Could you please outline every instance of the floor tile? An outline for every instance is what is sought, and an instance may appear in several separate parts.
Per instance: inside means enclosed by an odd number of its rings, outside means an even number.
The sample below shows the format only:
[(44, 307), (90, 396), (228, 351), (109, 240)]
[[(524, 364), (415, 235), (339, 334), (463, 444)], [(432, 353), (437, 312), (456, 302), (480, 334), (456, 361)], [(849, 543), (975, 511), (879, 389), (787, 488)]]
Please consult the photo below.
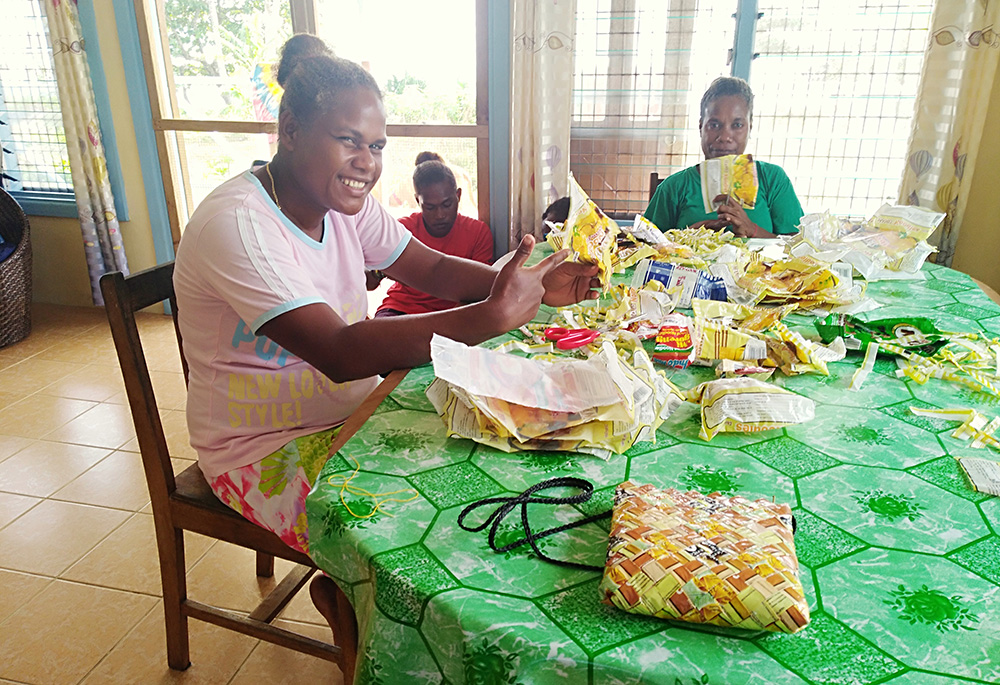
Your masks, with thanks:
[(123, 683), (194, 685), (215, 685), (229, 682), (258, 642), (253, 638), (203, 622), (189, 619), (190, 667), (183, 671), (172, 671), (167, 667), (165, 633), (161, 604), (157, 602), (156, 607), (142, 619), (136, 628), (112, 650), (83, 681), (82, 685), (116, 685)]
[[(252, 610), (277, 584), (294, 565), (290, 562), (275, 558), (275, 572), (272, 578), (258, 578), (255, 572), (255, 552), (226, 542), (217, 542), (188, 573), (188, 583), (189, 597), (202, 600), (224, 608), (245, 611)], [(301, 592), (308, 592), (305, 587)]]
[[(78, 562), (62, 574), (61, 578), (99, 586), (159, 596), (161, 592), (161, 583), (158, 554), (152, 515), (138, 513), (98, 544)], [(190, 569), (216, 541), (197, 534), (185, 533), (186, 566)]]
[(7, 407), (0, 411), (0, 434), (31, 438), (40, 438), (96, 406), (94, 402), (34, 394)]
[(100, 448), (39, 440), (33, 442), (13, 456), (0, 463), (0, 491), (46, 498), (85, 472), (110, 454), (109, 450)]
[(302, 590), (295, 595), (285, 608), (279, 615), (280, 618), (299, 623), (307, 623), (317, 625), (328, 631), (330, 626), (316, 608), (312, 601), (306, 585)]
[(0, 570), (0, 624), (19, 608), (36, 596), (42, 589), (52, 582), (52, 579), (40, 576), (4, 570)]
[[(330, 685), (340, 685), (344, 682), (342, 673), (336, 664), (308, 655), (262, 641), (260, 641), (229, 685), (254, 685), (258, 683), (266, 683), (270, 685), (294, 685), (298, 683), (324, 683)], [(327, 642), (333, 638), (329, 628), (278, 620), (275, 625)]]
[(161, 420), (170, 455), (174, 457), (188, 459), (197, 459), (197, 452), (191, 447), (186, 420), (186, 415), (184, 411), (168, 410), (161, 412)]
[(39, 498), (0, 492), (0, 529), (13, 521), (41, 501)]
[(143, 508), (149, 500), (148, 490), (141, 456), (132, 452), (114, 451), (88, 470), (50, 496), (55, 499), (85, 504), (136, 511)]
[(31, 444), (32, 440), (28, 438), (0, 435), (0, 463), (6, 459), (25, 447)]
[(0, 531), (0, 568), (23, 571), (42, 575), (57, 576), (82, 557), (101, 540), (130, 517), (127, 512), (49, 500), (44, 500)]
[(84, 368), (85, 364), (41, 359), (33, 357), (22, 361), (0, 371), (0, 387), (4, 387), (6, 392), (13, 392), (20, 386), (33, 392), (41, 389), (79, 370)]
[(157, 603), (157, 598), (58, 581), (54, 581), (11, 615), (0, 632), (0, 677), (31, 683), (76, 683), (102, 660)]
[(63, 425), (46, 434), (45, 439), (108, 448), (118, 448), (136, 436), (130, 411), (126, 406), (107, 404), (99, 404)]
[(187, 391), (182, 372), (150, 371), (150, 375), (158, 407), (166, 409), (184, 409), (187, 401)]
[(124, 383), (120, 375), (116, 372), (111, 371), (105, 366), (90, 364), (74, 372), (39, 390), (39, 393), (53, 396), (102, 402), (118, 394), (124, 394)]

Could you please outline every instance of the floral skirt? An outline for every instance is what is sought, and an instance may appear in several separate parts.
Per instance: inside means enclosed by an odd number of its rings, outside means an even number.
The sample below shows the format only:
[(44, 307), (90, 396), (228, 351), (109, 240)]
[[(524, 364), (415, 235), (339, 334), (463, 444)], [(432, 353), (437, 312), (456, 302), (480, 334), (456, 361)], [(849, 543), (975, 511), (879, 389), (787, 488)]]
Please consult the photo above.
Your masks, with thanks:
[(277, 451), (257, 462), (227, 472), (209, 481), (209, 485), (220, 500), (252, 523), (274, 532), (289, 546), (307, 554), (309, 550), (305, 500), (327, 459), (331, 443), (341, 429), (337, 427), (294, 439)]

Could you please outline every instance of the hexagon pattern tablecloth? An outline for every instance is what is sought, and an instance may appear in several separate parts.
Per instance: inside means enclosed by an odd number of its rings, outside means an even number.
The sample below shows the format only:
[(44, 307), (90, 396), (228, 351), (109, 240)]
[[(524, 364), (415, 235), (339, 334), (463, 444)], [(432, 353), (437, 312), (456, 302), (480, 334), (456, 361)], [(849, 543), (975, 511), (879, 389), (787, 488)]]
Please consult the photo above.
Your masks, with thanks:
[[(884, 683), (912, 685), (1000, 681), (1000, 500), (973, 491), (959, 470), (955, 455), (999, 456), (950, 437), (956, 423), (914, 416), (909, 407), (976, 408), (991, 417), (998, 413), (999, 399), (935, 379), (922, 386), (896, 377), (894, 361), (879, 358), (861, 393), (846, 390), (860, 357), (829, 365), (831, 376), (775, 377), (778, 384), (816, 400), (816, 419), (802, 425), (755, 434), (723, 434), (708, 443), (698, 439), (699, 407), (686, 402), (658, 431), (656, 438), (606, 462), (589, 456), (565, 453), (503, 453), (466, 440), (449, 439), (423, 392), (434, 376), (429, 366), (412, 370), (365, 424), (328, 463), (307, 502), (312, 556), (344, 589), (357, 610), (361, 641), (357, 683), (374, 683), (662, 683), (670, 685), (757, 683)], [(596, 496), (585, 505), (532, 508), (533, 529), (564, 523), (609, 508), (614, 487), (624, 480), (789, 502), (797, 518), (796, 548), (812, 615), (811, 625), (793, 636), (688, 626), (622, 613), (598, 601), (599, 573), (559, 568), (537, 559), (526, 547), (500, 556), (488, 549), (486, 533), (467, 533), (457, 526), (457, 514), (470, 502), (493, 495), (514, 494), (542, 480), (566, 474), (594, 482)], [(931, 317), (941, 329), (1000, 335), (1000, 310), (965, 274), (928, 264), (925, 280), (870, 283), (868, 294), (888, 305), (864, 315), (867, 319), (907, 316)], [(353, 472), (355, 459), (361, 467), (352, 484), (375, 493), (414, 489), (420, 496), (363, 520), (349, 514), (328, 477)], [(557, 558), (602, 565), (607, 541), (607, 520), (542, 540), (543, 551)], [(671, 374), (682, 389), (713, 377), (712, 369), (694, 368)], [(371, 512), (371, 502), (356, 495), (345, 495), (354, 513)], [(791, 316), (787, 321), (803, 333), (815, 334), (810, 318)], [(499, 542), (518, 535), (511, 521)]]

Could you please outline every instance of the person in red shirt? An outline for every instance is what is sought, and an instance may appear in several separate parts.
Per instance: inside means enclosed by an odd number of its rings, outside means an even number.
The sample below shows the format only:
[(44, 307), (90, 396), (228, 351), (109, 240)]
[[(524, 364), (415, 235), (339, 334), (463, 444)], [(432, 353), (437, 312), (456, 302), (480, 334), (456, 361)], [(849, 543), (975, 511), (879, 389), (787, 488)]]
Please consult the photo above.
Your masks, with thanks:
[[(422, 210), (399, 220), (421, 243), (443, 253), (489, 264), (493, 262), (493, 237), (489, 228), (484, 222), (459, 214), (458, 209), (462, 192), (452, 171), (435, 152), (422, 152), (417, 157), (413, 180), (417, 201)], [(389, 288), (386, 297), (374, 316), (380, 317), (441, 311), (457, 306), (461, 303), (436, 298), (400, 282), (395, 282)]]

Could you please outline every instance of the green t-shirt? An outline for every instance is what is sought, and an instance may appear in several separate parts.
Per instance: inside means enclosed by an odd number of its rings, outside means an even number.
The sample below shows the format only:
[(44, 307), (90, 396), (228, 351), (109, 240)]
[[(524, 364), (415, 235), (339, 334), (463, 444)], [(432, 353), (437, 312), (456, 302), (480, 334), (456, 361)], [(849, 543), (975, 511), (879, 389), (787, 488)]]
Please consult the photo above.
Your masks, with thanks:
[[(684, 228), (700, 221), (718, 219), (716, 212), (705, 213), (701, 192), (701, 180), (698, 166), (696, 165), (669, 176), (659, 186), (648, 206), (644, 216), (662, 230)], [(760, 227), (774, 234), (789, 234), (798, 232), (797, 226), (804, 212), (787, 175), (779, 166), (755, 160), (758, 177), (758, 195), (754, 208), (746, 211), (749, 218)]]

